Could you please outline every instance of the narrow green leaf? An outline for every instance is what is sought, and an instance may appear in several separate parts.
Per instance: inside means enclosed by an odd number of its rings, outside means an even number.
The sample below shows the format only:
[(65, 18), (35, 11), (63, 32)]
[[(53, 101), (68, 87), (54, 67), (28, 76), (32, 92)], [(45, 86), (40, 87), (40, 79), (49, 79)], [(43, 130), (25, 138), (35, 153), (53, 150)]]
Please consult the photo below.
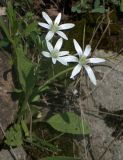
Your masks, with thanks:
[(67, 113), (56, 114), (47, 120), (48, 125), (49, 124), (55, 129), (59, 131), (64, 133), (79, 134), (83, 134), (85, 135), (90, 134), (90, 128), (88, 124), (88, 123), (81, 119), (81, 117), (80, 117), (76, 114), (73, 112), (65, 112)]
[(5, 23), (6, 22), (4, 22), (2, 17), (0, 17), (0, 26), (8, 39), (11, 41), (10, 34), (9, 36), (9, 31)]
[(29, 135), (29, 131), (26, 123), (23, 119), (21, 122), (21, 126), (23, 130), (26, 137), (30, 136)]
[(120, 7), (121, 12), (123, 12), (123, 0), (121, 0)]
[(36, 80), (36, 76), (34, 74), (34, 67), (33, 65), (27, 57), (26, 57), (23, 49), (21, 45), (20, 48), (19, 46), (16, 50), (17, 58), (17, 67), (19, 78), (20, 84), (21, 84), (23, 89), (25, 92), (26, 93), (32, 94), (31, 93), (34, 87)]

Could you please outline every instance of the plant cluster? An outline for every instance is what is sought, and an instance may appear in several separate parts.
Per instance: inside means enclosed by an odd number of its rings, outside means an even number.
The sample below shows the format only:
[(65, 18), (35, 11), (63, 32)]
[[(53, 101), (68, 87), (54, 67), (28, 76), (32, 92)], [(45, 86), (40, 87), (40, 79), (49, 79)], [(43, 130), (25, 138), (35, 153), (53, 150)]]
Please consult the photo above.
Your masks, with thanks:
[[(98, 63), (105, 62), (105, 60), (101, 58), (91, 58), (87, 59), (88, 56), (90, 56), (91, 48), (91, 46), (89, 45), (87, 45), (83, 53), (82, 49), (78, 43), (75, 39), (73, 40), (75, 49), (78, 57), (71, 55), (70, 56), (68, 51), (60, 51), (63, 42), (62, 38), (66, 39), (66, 40), (68, 39), (64, 33), (59, 30), (62, 30), (69, 29), (75, 26), (73, 25), (75, 24), (65, 24), (59, 25), (61, 18), (61, 13), (59, 13), (54, 22), (51, 19), (45, 12), (42, 12), (42, 14), (44, 18), (48, 24), (44, 23), (39, 23), (39, 25), (49, 30), (45, 38), (46, 39), (47, 47), (49, 51), (50, 52), (42, 51), (42, 53), (43, 55), (48, 58), (52, 58), (53, 65), (54, 64), (55, 64), (57, 60), (64, 65), (68, 65), (68, 63), (73, 62), (77, 62), (77, 64), (73, 70), (71, 75), (70, 78), (74, 78), (81, 70), (84, 67), (87, 72), (90, 79), (93, 84), (96, 85), (96, 79), (94, 74), (91, 68), (88, 64), (91, 63)], [(57, 33), (61, 37), (63, 37), (57, 40), (56, 44), (54, 48), (51, 43), (48, 41), (52, 39), (55, 33)]]
[(74, 12), (80, 13), (85, 12), (89, 11), (88, 10), (93, 13), (106, 13), (108, 11), (109, 5), (110, 4), (117, 6), (119, 6), (121, 11), (123, 11), (123, 1), (121, 0), (122, 1), (118, 0), (91, 0), (93, 1), (87, 0), (79, 0), (72, 6), (71, 11)]
[[(105, 60), (101, 58), (90, 58), (91, 54), (91, 47), (88, 43), (83, 51), (77, 40), (73, 39), (73, 43), (75, 50), (75, 54), (70, 54), (70, 52), (61, 50), (64, 40), (68, 40), (69, 42), (67, 35), (62, 31), (76, 27), (73, 23), (60, 24), (61, 20), (61, 13), (58, 14), (54, 21), (49, 17), (47, 13), (41, 12), (43, 17), (47, 23), (41, 22), (37, 22), (37, 20), (32, 18), (35, 15), (31, 12), (27, 12), (24, 16), (17, 14), (10, 1), (7, 4), (7, 21), (4, 21), (4, 18), (0, 17), (0, 26), (2, 30), (3, 34), (3, 38), (1, 39), (0, 46), (5, 49), (11, 51), (11, 63), (14, 69), (15, 86), (14, 96), (16, 96), (19, 102), (19, 110), (17, 118), (16, 123), (11, 126), (7, 131), (5, 137), (5, 144), (13, 147), (21, 145), (25, 143), (38, 147), (42, 149), (47, 148), (53, 151), (59, 150), (57, 147), (48, 142), (37, 137), (35, 133), (32, 132), (33, 115), (34, 109), (34, 104), (40, 101), (42, 93), (47, 91), (49, 88), (49, 84), (62, 75), (71, 71), (72, 71), (70, 78), (75, 79), (84, 68), (92, 83), (96, 86), (96, 78), (93, 71), (90, 66), (90, 64), (95, 64), (105, 62)], [(45, 122), (52, 126), (53, 128), (62, 133), (77, 134), (81, 134), (85, 135), (90, 134), (90, 129), (89, 125), (76, 114), (73, 112), (67, 112), (63, 113), (58, 113), (54, 115), (49, 118)], [(61, 71), (49, 78), (44, 80), (42, 85), (39, 84), (40, 79), (40, 75), (43, 75), (44, 71), (48, 69), (48, 59), (52, 59), (53, 67), (56, 65), (57, 61), (64, 66), (64, 70)], [(46, 37), (39, 28), (40, 26), (48, 30)], [(47, 63), (47, 68), (43, 67), (41, 70), (41, 65), (43, 64), (43, 60)], [(40, 112), (37, 108), (37, 118), (41, 118)], [(75, 159), (70, 157), (62, 157), (64, 159)], [(44, 57), (48, 58), (46, 61), (42, 58)], [(60, 157), (56, 157), (57, 160), (61, 158)], [(57, 44), (54, 45), (55, 39)], [(49, 158), (45, 158), (45, 160), (51, 159)], [(55, 160), (55, 157), (51, 158)]]

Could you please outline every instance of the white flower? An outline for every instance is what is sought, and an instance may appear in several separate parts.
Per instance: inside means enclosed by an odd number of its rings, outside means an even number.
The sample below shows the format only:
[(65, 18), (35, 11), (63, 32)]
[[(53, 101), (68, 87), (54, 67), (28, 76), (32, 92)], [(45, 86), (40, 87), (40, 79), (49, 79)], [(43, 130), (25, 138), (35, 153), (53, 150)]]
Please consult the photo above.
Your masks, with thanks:
[(98, 63), (105, 62), (105, 60), (101, 58), (89, 58), (87, 59), (88, 56), (90, 56), (91, 50), (91, 46), (89, 45), (86, 46), (84, 51), (83, 53), (82, 49), (76, 40), (74, 38), (73, 43), (74, 41), (75, 50), (77, 51), (77, 55), (80, 57), (76, 59), (74, 58), (73, 57), (73, 62), (78, 62), (78, 63), (73, 70), (70, 78), (74, 78), (81, 70), (83, 68), (83, 66), (86, 71), (91, 81), (95, 86), (96, 84), (96, 78), (94, 74), (92, 69), (91, 68), (88, 64), (90, 63), (94, 63), (94, 64)]
[(61, 13), (58, 14), (54, 21), (54, 23), (49, 16), (46, 14), (48, 13), (42, 12), (42, 15), (44, 19), (45, 19), (47, 23), (43, 23), (39, 22), (38, 24), (42, 27), (43, 27), (49, 30), (46, 36), (46, 40), (49, 40), (47, 41), (51, 40), (55, 33), (56, 33), (61, 37), (67, 40), (68, 40), (67, 36), (60, 30), (64, 30), (72, 28), (75, 26), (74, 24), (70, 23), (63, 24), (59, 25), (59, 24), (61, 20)]
[(48, 58), (52, 58), (53, 65), (54, 63), (55, 65), (56, 61), (58, 61), (64, 65), (67, 65), (67, 61), (68, 63), (67, 59), (69, 59), (69, 61), (73, 59), (73, 56), (69, 56), (69, 51), (60, 51), (61, 48), (63, 43), (63, 39), (61, 37), (56, 43), (54, 48), (51, 43), (48, 41), (46, 41), (47, 47), (49, 51), (50, 52), (42, 51), (42, 53), (43, 55)]

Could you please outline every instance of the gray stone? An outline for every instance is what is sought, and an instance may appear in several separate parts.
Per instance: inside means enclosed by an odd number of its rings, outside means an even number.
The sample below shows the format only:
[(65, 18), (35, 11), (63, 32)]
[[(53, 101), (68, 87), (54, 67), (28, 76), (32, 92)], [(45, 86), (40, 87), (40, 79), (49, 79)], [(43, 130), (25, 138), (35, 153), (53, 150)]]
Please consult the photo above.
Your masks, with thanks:
[[(105, 108), (110, 111), (114, 111), (118, 110), (123, 109), (123, 56), (121, 55), (118, 56), (114, 58), (111, 57), (105, 64), (105, 66), (96, 66), (94, 67), (96, 76), (97, 78), (97, 84), (98, 84), (95, 89), (92, 95), (93, 95), (94, 103), (95, 101), (95, 106)], [(103, 57), (108, 56), (110, 55), (103, 53)], [(113, 57), (113, 54), (112, 55)]]
[(27, 155), (24, 149), (22, 148), (24, 147), (19, 147), (15, 148), (9, 151), (4, 149), (0, 151), (0, 160), (15, 160), (14, 155), (13, 157), (13, 152), (15, 156), (16, 154), (16, 159), (19, 160), (26, 160)]

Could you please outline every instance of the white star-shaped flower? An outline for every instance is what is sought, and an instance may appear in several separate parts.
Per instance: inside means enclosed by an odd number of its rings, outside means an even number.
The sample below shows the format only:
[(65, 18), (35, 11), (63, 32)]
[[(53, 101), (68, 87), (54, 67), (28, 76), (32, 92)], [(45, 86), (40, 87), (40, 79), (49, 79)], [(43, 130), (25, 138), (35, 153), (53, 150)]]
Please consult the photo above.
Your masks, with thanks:
[(55, 33), (56, 33), (61, 37), (64, 39), (68, 40), (67, 35), (66, 37), (66, 33), (65, 35), (61, 30), (64, 30), (72, 28), (75, 26), (74, 24), (70, 23), (63, 24), (59, 25), (59, 24), (61, 20), (61, 13), (58, 14), (54, 21), (50, 20), (52, 19), (46, 14), (48, 13), (42, 12), (42, 15), (44, 19), (45, 19), (47, 23), (43, 23), (39, 22), (38, 24), (42, 27), (43, 27), (49, 30), (46, 36), (46, 40), (48, 41), (51, 40)]
[(73, 61), (75, 62), (79, 62), (78, 63), (74, 68), (73, 70), (70, 78), (74, 78), (81, 70), (83, 68), (83, 66), (86, 71), (91, 81), (95, 86), (96, 84), (96, 78), (93, 71), (89, 65), (87, 64), (91, 63), (95, 63), (94, 64), (98, 63), (105, 62), (105, 60), (101, 58), (89, 58), (87, 59), (88, 56), (90, 56), (91, 50), (91, 46), (89, 45), (86, 46), (84, 51), (83, 53), (82, 49), (76, 40), (75, 39), (73, 40), (75, 49), (77, 52), (78, 57), (76, 60), (74, 57)]
[(53, 48), (52, 44), (48, 41), (46, 41), (47, 47), (49, 51), (50, 52), (44, 51), (42, 51), (43, 56), (47, 57), (48, 58), (52, 58), (53, 65), (54, 63), (55, 65), (57, 60), (58, 61), (62, 64), (65, 65), (67, 65), (68, 60), (69, 61), (72, 61), (73, 58), (74, 57), (69, 55), (69, 51), (60, 51), (61, 48), (63, 43), (63, 39), (61, 38), (60, 37)]

